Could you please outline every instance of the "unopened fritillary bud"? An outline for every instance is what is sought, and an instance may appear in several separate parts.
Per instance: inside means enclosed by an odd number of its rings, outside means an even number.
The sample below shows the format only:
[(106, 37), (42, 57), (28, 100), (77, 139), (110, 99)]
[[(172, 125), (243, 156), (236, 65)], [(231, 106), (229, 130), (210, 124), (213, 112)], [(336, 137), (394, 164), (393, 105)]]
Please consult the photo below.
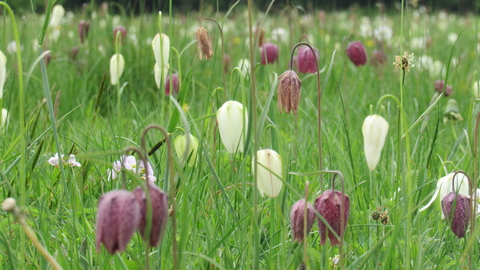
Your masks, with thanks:
[(188, 160), (188, 166), (193, 168), (196, 164), (197, 156), (197, 152), (199, 145), (198, 139), (192, 135), (188, 133), (189, 143), (189, 147), (187, 151), (186, 147), (187, 149), (187, 135), (185, 134), (177, 137), (174, 141), (174, 145), (175, 151), (179, 159), (183, 159)]
[[(159, 188), (153, 184), (149, 184), (149, 192), (151, 200), (152, 210), (152, 221), (149, 240), (147, 244), (153, 247), (157, 246), (161, 240), (163, 236), (167, 223), (168, 215), (168, 196)], [(136, 200), (140, 206), (141, 212), (141, 217), (138, 226), (141, 235), (145, 240), (145, 233), (147, 217), (147, 202), (146, 195), (144, 191), (140, 186), (133, 191)]]
[[(294, 239), (299, 242), (302, 242), (304, 238), (304, 234), (308, 235), (312, 227), (315, 220), (315, 215), (313, 206), (308, 202), (305, 201), (305, 199), (301, 199), (292, 206), (290, 215), (291, 225), (292, 230)], [(307, 208), (306, 211), (306, 219), (305, 216), (305, 208)], [(306, 220), (306, 226), (304, 225)]]
[(87, 39), (90, 26), (90, 23), (87, 21), (83, 20), (79, 22), (78, 28), (79, 34), (82, 45), (85, 41)]
[(301, 93), (301, 86), (302, 82), (297, 75), (293, 70), (288, 70), (280, 75), (278, 79), (278, 98), (277, 100), (278, 104), (278, 108), (281, 113), (284, 109), (287, 114), (292, 110), (294, 114), (297, 114)]
[(309, 47), (304, 46), (306, 47), (300, 47), (298, 50), (298, 59), (297, 57), (298, 70), (303, 73), (316, 73), (318, 69), (317, 66), (317, 62), (319, 59), (319, 55), (318, 51), (314, 48), (315, 56), (312, 51)]
[(195, 33), (197, 41), (199, 54), (199, 58), (202, 60), (203, 59), (210, 59), (213, 55), (213, 49), (211, 40), (206, 29), (202, 27), (199, 27), (196, 31)]
[(110, 74), (111, 84), (113, 85), (117, 85), (122, 74), (124, 70), (125, 65), (125, 61), (122, 55), (123, 54), (117, 53), (112, 56), (110, 60)]
[(270, 64), (275, 62), (278, 58), (278, 46), (272, 43), (264, 43), (261, 47), (261, 61), (262, 65)]
[[(435, 91), (440, 94), (440, 93), (444, 93), (444, 95), (446, 97), (451, 96), (453, 91), (451, 86), (450, 85), (446, 85), (445, 87), (445, 84), (444, 80), (438, 80), (434, 82), (435, 90)], [(444, 88), (445, 88), (445, 92), (444, 92)]]
[(362, 127), (362, 131), (364, 138), (364, 150), (367, 163), (369, 170), (373, 171), (377, 165), (379, 161), (381, 156), (381, 152), (384, 146), (389, 127), (388, 123), (382, 116), (375, 114), (367, 117), (364, 121)]
[(100, 244), (103, 243), (108, 252), (113, 255), (116, 251), (120, 252), (124, 251), (133, 234), (137, 228), (140, 221), (141, 213), (140, 205), (136, 201), (135, 197), (132, 193), (125, 190), (115, 190), (102, 195), (99, 201), (96, 225), (96, 248), (98, 253), (100, 250)]
[(367, 60), (367, 56), (366, 51), (364, 46), (361, 42), (357, 41), (353, 41), (355, 42), (350, 42), (347, 47), (346, 52), (348, 57), (355, 65), (356, 66), (360, 66), (365, 65), (365, 64)]
[(471, 214), (471, 209), (470, 200), (468, 197), (457, 193), (453, 191), (446, 196), (442, 199), (442, 211), (448, 223), (450, 223), (450, 227), (453, 233), (459, 238), (465, 237), (466, 230), (467, 230)]
[(173, 92), (172, 90), (172, 95), (174, 95), (178, 94), (179, 90), (179, 79), (178, 74), (172, 74), (171, 77), (168, 75), (166, 76), (165, 83), (165, 95), (169, 95), (171, 91), (170, 92), (172, 86)]
[(218, 110), (216, 114), (217, 121), (221, 139), (224, 146), (229, 153), (234, 153), (238, 150), (239, 152), (243, 152), (244, 144), (244, 139), (246, 135), (246, 128), (248, 125), (248, 115), (247, 110), (240, 102), (231, 100), (224, 103)]
[[(283, 183), (281, 179), (282, 175), (282, 163), (281, 156), (275, 151), (271, 149), (264, 149), (257, 151), (257, 160), (256, 158), (257, 165), (252, 167), (252, 172), (258, 176), (256, 176), (257, 182), (257, 187), (262, 197), (266, 195), (271, 198), (274, 198), (278, 196), (282, 188)], [(253, 157), (252, 159), (252, 165), (253, 163)]]
[(120, 25), (120, 26), (115, 27), (113, 30), (114, 43), (115, 43), (117, 36), (118, 31), (120, 33), (120, 37), (122, 42), (124, 41), (126, 37), (127, 31), (125, 27)]
[[(350, 206), (349, 197), (339, 191), (333, 190), (327, 190), (320, 196), (315, 199), (315, 208), (319, 213), (331, 227), (336, 234), (341, 238), (343, 238), (348, 220)], [(321, 241), (320, 245), (324, 245), (328, 236), (332, 246), (339, 244), (339, 240), (331, 230), (326, 226), (322, 220), (318, 219), (319, 230)]]

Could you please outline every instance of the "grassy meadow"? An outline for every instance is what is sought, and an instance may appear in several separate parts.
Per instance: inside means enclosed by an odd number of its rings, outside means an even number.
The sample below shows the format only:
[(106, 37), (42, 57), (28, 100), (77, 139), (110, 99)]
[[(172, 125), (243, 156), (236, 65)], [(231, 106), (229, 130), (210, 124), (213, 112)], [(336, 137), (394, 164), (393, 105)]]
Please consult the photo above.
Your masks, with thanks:
[[(309, 10), (273, 2), (274, 11), (253, 9), (250, 17), (246, 3), (237, 2), (225, 13), (206, 7), (202, 12), (180, 13), (164, 9), (160, 18), (157, 12), (132, 15), (127, 9), (118, 13), (90, 5), (82, 10), (67, 10), (57, 26), (48, 26), (53, 14), (16, 14), (12, 18), (5, 7), (1, 19), (0, 50), (5, 56), (6, 81), (0, 103), (8, 117), (0, 127), (0, 198), (14, 197), (22, 213), (17, 213), (31, 228), (39, 241), (63, 269), (480, 269), (480, 230), (473, 213), (465, 238), (458, 239), (443, 216), (439, 198), (424, 211), (419, 211), (434, 196), (438, 179), (457, 171), (463, 171), (469, 176), (473, 193), (477, 191), (479, 175), (478, 151), (479, 91), (479, 17), (474, 13), (462, 15), (407, 5), (404, 9), (353, 9), (334, 11)], [(133, 190), (146, 181), (128, 169), (112, 180), (112, 168), (122, 155), (132, 155), (141, 160), (132, 147), (143, 149), (152, 167), (156, 185), (169, 194), (170, 213), (164, 236), (158, 247), (148, 248), (139, 233), (135, 233), (124, 251), (111, 256), (102, 245), (98, 253), (95, 245), (95, 228), (99, 199), (105, 193), (118, 189)], [(344, 178), (344, 191), (350, 200), (350, 211), (346, 230), (340, 246), (321, 245), (317, 221), (303, 243), (293, 241), (290, 211), (293, 204), (304, 197), (307, 184), (309, 203), (331, 187), (334, 176), (330, 171), (340, 171)], [(11, 213), (0, 211), (0, 269), (52, 269)], [(319, 52), (320, 86), (317, 85), (317, 74), (303, 74), (293, 67), (302, 82), (298, 114), (280, 112), (277, 105), (278, 76), (289, 69), (292, 48), (299, 42), (308, 42)], [(228, 99), (240, 102), (248, 110), (244, 145), (240, 145), (235, 153), (229, 153), (222, 143), (216, 112)], [(282, 157), (281, 193), (274, 198), (260, 196), (252, 167), (254, 153), (261, 149), (273, 149)], [(382, 116), (390, 125), (378, 165), (370, 172), (365, 156), (362, 126), (366, 117), (374, 113)], [(155, 59), (151, 43), (159, 31), (170, 38), (168, 75), (179, 75), (179, 92), (166, 95), (164, 81), (157, 87), (154, 72)], [(191, 163), (177, 155), (172, 142), (188, 132), (198, 139), (197, 160)], [(200, 59), (195, 32), (200, 25), (206, 28), (212, 41), (213, 55), (211, 59)], [(344, 52), (351, 41), (360, 41), (367, 51), (367, 64), (356, 67)], [(278, 46), (278, 61), (262, 66), (258, 37)], [(111, 85), (110, 59), (117, 51), (124, 56), (125, 67), (117, 85)], [(435, 91), (436, 80), (444, 80), (453, 90), (447, 98)], [(405, 70), (392, 64), (405, 52), (414, 56)], [(78, 25), (82, 20), (90, 22), (88, 35), (81, 44)], [(126, 36), (116, 44), (113, 29), (121, 25), (126, 28)], [(242, 71), (239, 61), (249, 59), (255, 68)], [(156, 128), (143, 131), (152, 124), (162, 126), (168, 133), (168, 139)], [(55, 153), (65, 154), (65, 161), (51, 164)], [(445, 111), (451, 99), (455, 99), (459, 107)], [(371, 56), (375, 51), (385, 53), (385, 58)], [(342, 190), (341, 180), (336, 179), (335, 190)], [(79, 164), (67, 160), (72, 153)]]

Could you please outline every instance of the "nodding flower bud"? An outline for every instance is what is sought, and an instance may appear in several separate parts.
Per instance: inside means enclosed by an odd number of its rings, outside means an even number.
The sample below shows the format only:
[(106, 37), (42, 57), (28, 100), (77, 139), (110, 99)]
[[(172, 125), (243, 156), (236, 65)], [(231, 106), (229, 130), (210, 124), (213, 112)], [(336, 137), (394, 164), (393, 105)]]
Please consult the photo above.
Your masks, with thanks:
[(318, 69), (317, 67), (317, 63), (315, 60), (319, 61), (319, 55), (318, 51), (314, 48), (315, 55), (313, 54), (311, 49), (309, 47), (303, 46), (298, 49), (298, 59), (297, 57), (298, 70), (303, 73), (316, 73)]
[(293, 70), (288, 70), (280, 75), (278, 79), (278, 96), (277, 100), (278, 104), (278, 108), (281, 113), (284, 109), (286, 113), (290, 113), (292, 109), (294, 114), (297, 114), (298, 107), (300, 99), (301, 93), (301, 86), (302, 82), (297, 75)]
[(361, 42), (357, 41), (353, 41), (355, 42), (350, 42), (347, 47), (346, 52), (348, 57), (355, 65), (356, 66), (360, 66), (365, 65), (365, 64), (367, 60), (367, 56), (366, 51), (364, 46)]
[[(434, 84), (436, 92), (440, 93), (444, 93), (444, 95), (446, 97), (451, 96), (453, 91), (451, 86), (450, 85), (446, 85), (446, 88), (445, 86), (445, 82), (442, 80), (436, 80)], [(445, 92), (444, 92), (444, 88), (445, 88)]]
[(124, 58), (123, 58), (122, 54), (118, 53), (113, 55), (110, 60), (110, 72), (111, 84), (113, 85), (117, 85), (122, 74), (124, 70), (125, 62)]
[(16, 201), (14, 198), (9, 197), (4, 200), (2, 204), (2, 210), (6, 212), (10, 212), (14, 211), (17, 206)]
[[(315, 215), (313, 206), (308, 202), (305, 201), (305, 199), (301, 199), (294, 204), (291, 209), (290, 218), (291, 222), (291, 226), (294, 239), (299, 242), (302, 242), (304, 238), (304, 234), (308, 235), (312, 227), (315, 220)], [(305, 216), (305, 208), (307, 208), (306, 211), (306, 219)], [(306, 226), (304, 225), (306, 220)]]
[(443, 198), (441, 203), (442, 207), (442, 211), (445, 216), (447, 221), (450, 225), (452, 232), (459, 238), (465, 237), (466, 230), (467, 230), (471, 214), (471, 207), (470, 200), (468, 197), (461, 194), (453, 191)]
[(121, 36), (121, 41), (124, 42), (124, 39), (125, 41), (127, 31), (125, 27), (120, 25), (120, 26), (115, 27), (113, 30), (114, 43), (116, 42), (117, 32), (120, 32)]
[(82, 20), (78, 25), (78, 29), (81, 43), (83, 44), (86, 39), (87, 39), (89, 30), (90, 24), (88, 21)]
[(445, 124), (449, 122), (455, 123), (464, 120), (461, 114), (460, 113), (459, 107), (457, 101), (453, 99), (449, 99), (446, 106), (444, 113), (444, 124)]
[(217, 121), (221, 139), (223, 144), (228, 152), (233, 154), (238, 150), (239, 152), (243, 152), (244, 143), (244, 139), (246, 136), (246, 132), (248, 124), (248, 115), (247, 110), (241, 103), (236, 101), (231, 100), (224, 103), (218, 110), (216, 114)]
[(174, 145), (175, 151), (179, 159), (186, 159), (184, 160), (189, 162), (187, 163), (189, 167), (193, 167), (196, 165), (197, 157), (197, 153), (199, 145), (198, 139), (191, 134), (188, 134), (189, 144), (188, 151), (187, 148), (187, 136), (188, 135), (184, 134), (179, 136), (174, 140)]
[(373, 171), (377, 165), (379, 161), (381, 156), (381, 152), (384, 146), (389, 127), (388, 123), (382, 116), (375, 114), (367, 117), (364, 121), (362, 127), (362, 131), (364, 138), (364, 150), (367, 163), (369, 170)]
[(282, 162), (281, 157), (276, 151), (269, 149), (258, 150), (257, 153), (256, 166), (253, 165), (253, 157), (252, 160), (252, 172), (258, 176), (256, 176), (257, 182), (257, 187), (262, 197), (266, 195), (271, 198), (274, 198), (278, 196), (282, 188), (283, 183), (281, 179), (282, 175)]
[[(348, 220), (350, 206), (349, 197), (339, 191), (333, 190), (327, 190), (320, 196), (315, 199), (315, 208), (330, 226), (337, 235), (342, 239), (344, 234)], [(322, 220), (318, 219), (318, 223), (321, 241), (320, 245), (324, 245), (328, 236), (332, 246), (339, 244), (339, 240), (331, 230), (326, 226)]]
[(197, 41), (200, 60), (205, 59), (210, 59), (213, 55), (213, 49), (211, 40), (206, 29), (202, 27), (199, 27), (196, 31), (195, 33)]
[(261, 47), (261, 61), (262, 65), (266, 65), (268, 62), (268, 64), (273, 63), (278, 60), (278, 46), (272, 43), (264, 43)]
[(137, 228), (140, 221), (141, 209), (134, 196), (132, 193), (125, 190), (115, 190), (102, 195), (99, 201), (96, 225), (96, 248), (98, 253), (100, 250), (100, 244), (103, 243), (108, 252), (113, 255), (116, 251), (120, 252), (124, 251), (133, 234)]
[[(151, 200), (152, 210), (152, 220), (149, 241), (150, 242), (146, 243), (152, 247), (156, 247), (162, 238), (167, 224), (168, 214), (168, 197), (163, 191), (153, 184), (149, 184), (149, 192)], [(147, 217), (147, 202), (146, 195), (144, 191), (141, 187), (137, 187), (133, 192), (136, 200), (140, 206), (141, 210), (141, 215), (140, 222), (138, 226), (140, 233), (145, 241), (145, 233)]]
[(171, 93), (174, 95), (178, 94), (179, 90), (179, 79), (178, 74), (172, 74), (171, 77), (171, 84), (170, 81), (170, 76), (167, 75), (165, 81), (165, 94), (168, 95), (170, 94), (170, 85), (172, 85), (173, 92)]

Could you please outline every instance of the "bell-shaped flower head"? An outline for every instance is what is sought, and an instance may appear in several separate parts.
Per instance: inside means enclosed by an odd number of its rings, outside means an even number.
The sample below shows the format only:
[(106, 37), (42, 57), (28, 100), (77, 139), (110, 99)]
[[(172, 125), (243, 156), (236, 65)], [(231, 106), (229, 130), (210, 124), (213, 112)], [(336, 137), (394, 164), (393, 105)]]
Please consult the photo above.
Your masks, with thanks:
[(171, 76), (167, 75), (165, 81), (165, 95), (169, 95), (171, 91), (170, 87), (172, 86), (173, 92), (172, 90), (172, 95), (177, 95), (179, 91), (180, 82), (179, 79), (178, 74), (172, 74)]
[(246, 131), (248, 124), (248, 117), (247, 110), (241, 103), (236, 101), (231, 100), (224, 103), (218, 110), (216, 114), (217, 121), (221, 139), (224, 146), (229, 153), (234, 153), (238, 150), (239, 152), (243, 152), (244, 142), (244, 138), (246, 135)]
[(1, 112), (0, 127), (3, 128), (7, 126), (8, 122), (8, 113), (7, 109), (3, 108), (2, 107)]
[(118, 53), (113, 55), (110, 60), (110, 74), (111, 84), (113, 85), (117, 85), (122, 74), (124, 70), (125, 62), (124, 58), (123, 58), (122, 54)]
[(117, 33), (120, 33), (121, 42), (125, 42), (124, 41), (126, 37), (127, 31), (125, 27), (120, 25), (113, 29), (113, 33), (114, 43), (116, 43), (117, 35)]
[(62, 5), (57, 4), (57, 5), (54, 6), (51, 12), (51, 18), (50, 16), (49, 26), (54, 28), (59, 27), (64, 16), (65, 12), (65, 10)]
[(186, 159), (184, 160), (189, 162), (187, 163), (189, 167), (194, 167), (196, 164), (197, 156), (197, 152), (199, 145), (198, 139), (192, 135), (190, 134), (188, 135), (189, 141), (189, 146), (187, 151), (187, 135), (184, 134), (177, 137), (174, 141), (174, 143), (175, 151), (179, 159)]
[[(154, 54), (156, 65), (161, 69), (167, 69), (168, 71), (169, 65), (170, 43), (170, 40), (168, 36), (164, 34), (159, 34), (157, 33), (152, 41), (152, 47)], [(165, 74), (161, 77), (163, 78), (166, 74)]]
[[(278, 196), (282, 188), (283, 183), (281, 179), (282, 175), (282, 162), (281, 157), (276, 151), (269, 149), (265, 149), (257, 151), (257, 162), (256, 166), (253, 166), (252, 169), (253, 173), (256, 174), (257, 183), (257, 187), (262, 197), (265, 195), (271, 198), (274, 198)], [(252, 163), (253, 165), (253, 158)]]
[[(465, 196), (469, 196), (469, 184), (468, 179), (466, 175), (462, 173), (451, 173), (439, 179), (438, 179), (435, 191), (431, 199), (428, 204), (423, 207), (419, 210), (420, 212), (426, 210), (438, 197), (438, 203), (441, 207), (441, 200), (446, 197), (449, 193), (454, 191), (460, 194)], [(455, 174), (455, 179), (454, 184), (455, 190), (452, 189), (452, 182)], [(446, 218), (442, 211), (442, 219)]]
[(87, 39), (90, 26), (90, 22), (83, 20), (79, 22), (78, 27), (79, 35), (81, 43), (83, 44), (85, 41)]
[(270, 64), (273, 63), (278, 60), (278, 46), (272, 43), (265, 43), (261, 46), (260, 51), (261, 49), (261, 61), (262, 65)]
[[(151, 200), (152, 210), (152, 221), (150, 235), (149, 240), (147, 244), (152, 247), (156, 247), (161, 240), (163, 236), (167, 224), (168, 214), (168, 196), (160, 189), (156, 186), (150, 183), (149, 186), (149, 192)], [(140, 233), (145, 241), (145, 235), (147, 216), (147, 207), (148, 207), (146, 195), (144, 191), (141, 187), (137, 187), (133, 192), (136, 200), (140, 206), (141, 212), (140, 210), (141, 216), (138, 226)]]
[(443, 198), (441, 202), (442, 206), (442, 214), (446, 217), (447, 223), (449, 221), (452, 232), (459, 238), (465, 237), (465, 234), (468, 227), (471, 214), (471, 204), (470, 198), (461, 194), (456, 194), (456, 192), (450, 192)]
[(355, 42), (350, 42), (347, 47), (346, 52), (348, 57), (355, 65), (356, 66), (360, 66), (364, 65), (367, 61), (367, 54), (364, 46), (362, 43), (358, 41), (353, 41)]
[(281, 113), (284, 109), (286, 113), (290, 113), (292, 109), (294, 114), (297, 114), (301, 93), (301, 86), (302, 82), (297, 75), (293, 70), (288, 70), (280, 75), (278, 78), (278, 99), (277, 97), (278, 108)]
[(132, 193), (125, 190), (116, 190), (107, 193), (102, 196), (99, 201), (96, 225), (96, 246), (97, 252), (99, 252), (101, 243), (103, 243), (108, 252), (113, 255), (116, 251), (120, 252), (124, 251), (133, 234), (139, 225), (141, 216), (141, 209), (134, 196)]
[(317, 62), (315, 61), (319, 61), (319, 55), (318, 51), (314, 48), (315, 55), (313, 54), (311, 49), (307, 46), (303, 46), (298, 49), (298, 56), (297, 60), (298, 70), (303, 73), (316, 73), (318, 68), (317, 66)]
[[(315, 199), (315, 208), (330, 226), (337, 235), (342, 239), (347, 225), (350, 207), (349, 197), (337, 190), (327, 190), (320, 196)], [(321, 241), (320, 245), (324, 245), (328, 236), (332, 246), (339, 244), (339, 240), (331, 230), (326, 225), (322, 220), (318, 219), (319, 230)]]
[(210, 38), (206, 29), (202, 27), (200, 27), (196, 30), (195, 34), (197, 41), (199, 56), (199, 60), (206, 59), (210, 59), (213, 55), (213, 51), (212, 42)]
[[(291, 226), (294, 239), (298, 242), (302, 242), (304, 238), (304, 234), (308, 235), (312, 227), (315, 220), (315, 214), (313, 206), (308, 202), (305, 201), (305, 199), (301, 199), (294, 204), (291, 209), (290, 218), (291, 222)], [(305, 214), (305, 208), (307, 208), (306, 211), (306, 217)], [(306, 220), (306, 226), (304, 225)], [(305, 229), (306, 227), (306, 233)]]
[(374, 170), (380, 160), (381, 152), (384, 146), (389, 127), (388, 122), (384, 118), (379, 115), (374, 114), (369, 116), (365, 119), (362, 127), (362, 131), (364, 138), (364, 150), (366, 158), (367, 163), (370, 171)]

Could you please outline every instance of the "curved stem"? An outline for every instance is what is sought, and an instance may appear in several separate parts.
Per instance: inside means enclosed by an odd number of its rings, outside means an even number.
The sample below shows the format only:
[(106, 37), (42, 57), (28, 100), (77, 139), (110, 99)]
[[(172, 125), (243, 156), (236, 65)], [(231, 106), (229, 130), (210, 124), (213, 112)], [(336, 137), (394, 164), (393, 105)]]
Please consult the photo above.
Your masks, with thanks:
[(223, 31), (221, 27), (216, 20), (207, 17), (200, 19), (200, 24), (205, 20), (211, 21), (212, 22), (216, 24), (220, 32), (221, 40), (221, 52), (222, 74), (223, 78), (224, 96), (224, 101), (227, 101), (227, 93), (226, 82), (225, 65), (225, 61), (223, 61), (224, 53), (224, 42)]
[[(308, 47), (311, 51), (314, 57), (316, 65), (317, 83), (317, 104), (318, 136), (318, 144), (319, 166), (320, 171), (323, 167), (322, 151), (321, 128), (321, 94), (320, 73), (318, 64), (318, 60), (316, 55), (315, 50), (311, 45), (305, 42), (298, 42), (293, 48), (291, 53), (290, 64), (290, 69), (292, 69), (292, 65), (294, 52), (296, 48), (303, 45)], [(323, 187), (323, 179), (321, 175), (320, 176), (320, 185), (322, 189)]]
[(399, 107), (400, 105), (400, 101), (394, 96), (390, 94), (387, 94), (383, 96), (378, 100), (375, 110), (375, 114), (379, 113), (378, 112), (378, 109), (382, 101), (387, 98), (391, 98), (396, 102)]
[(169, 182), (170, 180), (170, 195), (172, 214), (171, 212), (172, 226), (172, 232), (173, 264), (173, 269), (179, 269), (177, 258), (178, 254), (177, 253), (176, 226), (176, 215), (175, 198), (175, 194), (173, 160), (173, 153), (171, 140), (168, 133), (166, 129), (159, 125), (155, 124), (151, 124), (146, 127), (142, 133), (141, 138), (141, 147), (146, 150), (146, 136), (148, 131), (152, 129), (157, 129), (164, 135), (167, 146), (167, 166), (168, 178), (164, 184), (164, 189), (168, 195)]

